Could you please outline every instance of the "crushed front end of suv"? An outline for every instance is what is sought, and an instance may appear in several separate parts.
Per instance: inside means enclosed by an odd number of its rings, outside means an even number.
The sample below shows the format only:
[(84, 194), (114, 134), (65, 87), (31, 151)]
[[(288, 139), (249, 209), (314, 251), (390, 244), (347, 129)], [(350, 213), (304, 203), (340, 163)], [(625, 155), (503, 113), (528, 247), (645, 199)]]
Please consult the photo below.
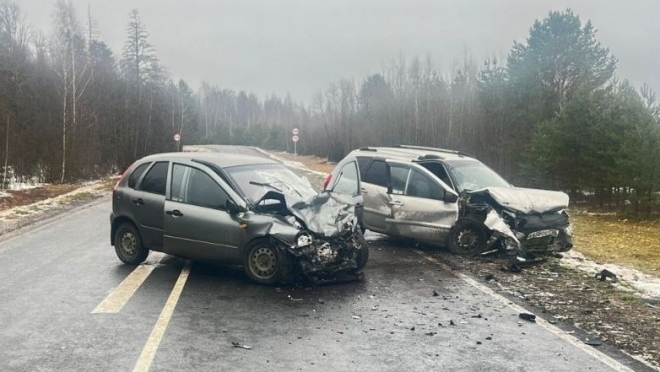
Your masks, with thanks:
[(154, 155), (141, 159), (128, 168), (113, 190), (113, 210), (111, 214), (111, 241), (120, 260), (129, 264), (139, 264), (145, 260), (150, 250), (159, 251), (184, 258), (242, 265), (248, 277), (257, 282), (267, 284), (292, 281), (302, 277), (314, 280), (326, 280), (341, 274), (356, 274), (365, 266), (368, 259), (368, 246), (362, 235), (355, 208), (361, 204), (358, 176), (349, 181), (355, 193), (347, 195), (331, 190), (318, 193), (305, 178), (299, 177), (283, 165), (265, 158), (219, 153), (175, 153)]
[(569, 198), (564, 192), (514, 187), (495, 172), (474, 157), (458, 151), (424, 147), (399, 145), (395, 147), (370, 147), (354, 150), (341, 161), (326, 181), (326, 187), (333, 187), (335, 180), (347, 164), (355, 164), (359, 169), (364, 204), (360, 221), (362, 228), (389, 235), (445, 246), (455, 253), (470, 255), (499, 251), (523, 260), (554, 252), (563, 252), (571, 249), (573, 232), (567, 211)]

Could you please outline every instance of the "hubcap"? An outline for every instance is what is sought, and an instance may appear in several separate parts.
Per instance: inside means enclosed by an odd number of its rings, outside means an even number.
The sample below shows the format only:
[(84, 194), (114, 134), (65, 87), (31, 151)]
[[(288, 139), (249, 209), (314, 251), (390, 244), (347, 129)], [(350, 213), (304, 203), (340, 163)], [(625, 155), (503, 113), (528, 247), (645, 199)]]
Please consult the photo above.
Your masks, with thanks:
[(135, 255), (137, 248), (137, 240), (134, 234), (129, 231), (127, 231), (122, 234), (120, 245), (122, 252), (128, 257)]
[(253, 252), (250, 259), (250, 268), (252, 273), (256, 276), (262, 279), (268, 279), (272, 277), (275, 273), (277, 268), (277, 261), (276, 254), (273, 249), (266, 247), (260, 247)]
[(470, 228), (465, 228), (458, 233), (457, 240), (458, 245), (461, 249), (466, 250), (470, 250), (476, 248), (480, 242), (479, 243), (480, 238), (478, 232)]

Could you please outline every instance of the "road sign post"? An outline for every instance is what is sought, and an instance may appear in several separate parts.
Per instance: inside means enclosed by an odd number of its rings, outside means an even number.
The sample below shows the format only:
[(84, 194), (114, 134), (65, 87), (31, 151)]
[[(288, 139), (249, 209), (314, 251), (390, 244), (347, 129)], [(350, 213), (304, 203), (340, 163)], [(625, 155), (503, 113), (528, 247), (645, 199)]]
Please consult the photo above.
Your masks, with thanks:
[(180, 150), (180, 145), (181, 135), (179, 133), (175, 133), (177, 134), (174, 134), (173, 138), (176, 143), (177, 152), (181, 151)]
[(299, 139), (298, 135), (299, 133), (299, 129), (297, 128), (293, 128), (292, 132), (293, 136), (292, 135), (292, 140), (294, 144), (294, 157), (297, 156), (297, 143)]

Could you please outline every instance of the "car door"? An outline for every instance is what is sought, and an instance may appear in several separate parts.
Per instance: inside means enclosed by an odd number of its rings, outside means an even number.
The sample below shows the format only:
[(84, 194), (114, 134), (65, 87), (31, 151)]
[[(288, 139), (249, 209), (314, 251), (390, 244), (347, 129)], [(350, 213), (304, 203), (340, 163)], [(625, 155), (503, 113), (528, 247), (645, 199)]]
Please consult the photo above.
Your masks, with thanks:
[(229, 213), (226, 209), (227, 201), (230, 197), (227, 191), (229, 187), (216, 174), (202, 166), (198, 167), (187, 164), (173, 163), (171, 177), (169, 198), (165, 202), (164, 245), (164, 251), (170, 254), (193, 259), (222, 261), (229, 263), (240, 263), (239, 245), (243, 231), (239, 227), (237, 216)]
[(342, 166), (342, 167), (337, 174), (336, 180), (329, 191), (342, 195), (351, 200), (353, 205), (355, 206), (355, 212), (361, 222), (362, 221), (363, 215), (363, 198), (360, 191), (360, 186), (359, 167), (357, 161), (350, 161)]
[(163, 226), (164, 220), (163, 218), (169, 161), (157, 161), (148, 169), (135, 189), (129, 192), (131, 213), (139, 227), (143, 242), (149, 249), (156, 250), (161, 250), (163, 245)]
[(418, 165), (405, 162), (387, 161), (389, 179), (388, 180), (388, 197), (391, 208), (391, 214), (387, 221), (387, 232), (390, 234), (433, 243), (443, 243), (446, 235), (457, 219), (458, 215), (457, 194), (426, 169)]
[(387, 171), (387, 166), (385, 160), (376, 158), (371, 163), (364, 172), (360, 185), (364, 205), (362, 222), (365, 228), (377, 232), (385, 232), (387, 225), (386, 220), (391, 217), (392, 212), (387, 191), (387, 182), (388, 178)]

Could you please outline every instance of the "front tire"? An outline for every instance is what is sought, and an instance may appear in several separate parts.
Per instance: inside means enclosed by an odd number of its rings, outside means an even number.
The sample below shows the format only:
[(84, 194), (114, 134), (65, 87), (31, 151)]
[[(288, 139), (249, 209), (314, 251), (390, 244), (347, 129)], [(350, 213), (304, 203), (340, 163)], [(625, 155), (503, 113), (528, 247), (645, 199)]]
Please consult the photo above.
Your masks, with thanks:
[(133, 265), (137, 265), (145, 261), (150, 251), (144, 247), (139, 233), (133, 224), (125, 222), (118, 227), (115, 233), (115, 250), (119, 259), (126, 264)]
[(467, 219), (459, 220), (450, 231), (447, 238), (448, 239), (447, 244), (449, 250), (453, 253), (463, 255), (476, 255), (484, 251), (486, 247), (488, 236), (487, 232), (481, 223)]
[(283, 264), (278, 248), (274, 246), (265, 240), (257, 240), (247, 245), (243, 264), (246, 275), (252, 280), (259, 283), (269, 285), (278, 283), (281, 276)]

